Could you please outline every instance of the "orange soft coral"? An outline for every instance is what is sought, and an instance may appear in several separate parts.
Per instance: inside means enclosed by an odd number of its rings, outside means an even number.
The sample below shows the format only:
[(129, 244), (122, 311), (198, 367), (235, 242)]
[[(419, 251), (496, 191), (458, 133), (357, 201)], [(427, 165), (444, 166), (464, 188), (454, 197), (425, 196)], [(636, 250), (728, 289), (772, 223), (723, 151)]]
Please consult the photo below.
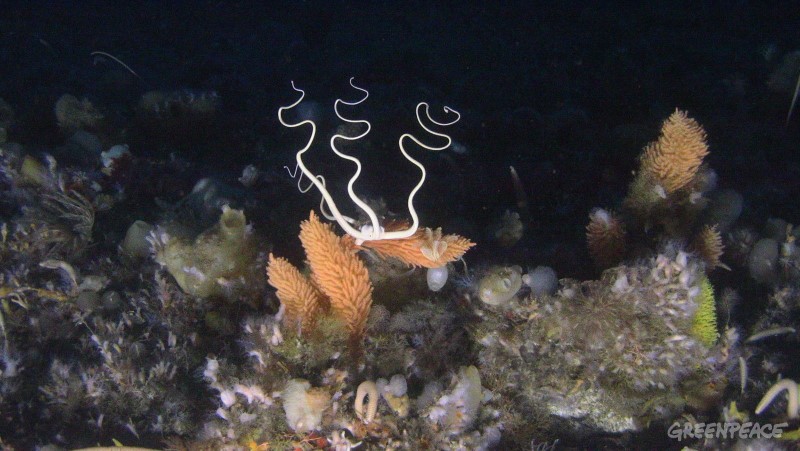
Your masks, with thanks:
[(357, 246), (353, 242), (352, 238), (344, 237), (347, 241), (357, 248), (366, 248), (374, 251), (383, 258), (392, 257), (397, 259), (410, 266), (430, 268), (438, 268), (450, 262), (460, 259), (466, 251), (476, 244), (458, 235), (443, 235), (440, 227), (436, 229), (425, 228), (418, 230), (408, 238), (366, 241)]
[(359, 338), (363, 335), (372, 300), (372, 287), (366, 267), (345, 242), (333, 232), (330, 225), (322, 223), (312, 211), (308, 220), (301, 223), (300, 238), (310, 265), (314, 282), (329, 299), (331, 308), (334, 314), (345, 322), (352, 338)]
[(704, 158), (708, 153), (705, 130), (693, 119), (688, 117), (687, 113), (677, 109), (662, 125), (661, 133), (657, 141), (649, 144), (644, 150), (641, 162), (641, 170), (665, 190), (668, 195), (688, 185), (695, 177)]
[(626, 248), (626, 234), (623, 222), (615, 214), (599, 208), (592, 211), (590, 215), (590, 221), (587, 227), (587, 244), (589, 252), (597, 267), (604, 269), (608, 268), (621, 262), (624, 256)]
[(322, 293), (295, 267), (284, 258), (275, 257), (270, 253), (267, 269), (268, 281), (270, 285), (276, 288), (278, 297), (284, 307), (284, 322), (291, 325), (299, 323), (302, 331), (310, 330), (327, 301)]

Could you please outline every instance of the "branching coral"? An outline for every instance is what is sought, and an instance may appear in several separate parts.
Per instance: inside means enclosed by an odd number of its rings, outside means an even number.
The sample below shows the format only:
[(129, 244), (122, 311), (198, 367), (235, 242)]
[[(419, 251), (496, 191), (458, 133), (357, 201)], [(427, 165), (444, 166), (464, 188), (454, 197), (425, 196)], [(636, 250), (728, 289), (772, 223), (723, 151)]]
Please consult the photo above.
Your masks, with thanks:
[(466, 251), (476, 244), (458, 235), (451, 234), (447, 235), (442, 234), (441, 228), (435, 229), (425, 228), (417, 230), (412, 236), (406, 238), (366, 241), (357, 245), (351, 237), (344, 237), (346, 241), (353, 242), (354, 247), (371, 249), (384, 258), (390, 257), (395, 258), (410, 266), (430, 268), (438, 268), (450, 262), (460, 259)]
[(341, 238), (335, 235), (329, 225), (322, 223), (312, 211), (308, 220), (301, 224), (300, 238), (312, 270), (312, 278), (321, 291), (329, 297), (332, 311), (346, 323), (348, 330), (353, 338), (359, 338), (363, 335), (372, 300), (372, 288), (366, 268), (359, 258), (345, 246)]
[(694, 235), (693, 249), (703, 257), (708, 271), (723, 265), (720, 261), (723, 249), (719, 229), (727, 222), (726, 228), (738, 214), (722, 215), (713, 211), (707, 213), (709, 205), (714, 206), (715, 199), (735, 203), (736, 196), (718, 196), (711, 198), (706, 195), (716, 188), (716, 174), (703, 163), (709, 152), (705, 130), (684, 111), (677, 110), (663, 122), (658, 139), (645, 146), (639, 160), (639, 167), (624, 199), (622, 214), (618, 216), (601, 209), (593, 209), (587, 229), (587, 242), (590, 254), (598, 267), (604, 269), (620, 262), (626, 257), (626, 249), (638, 248), (643, 243), (627, 243), (628, 236), (633, 239), (647, 237), (661, 239), (677, 239), (683, 242), (691, 242)]
[(314, 323), (314, 317), (329, 306), (335, 315), (344, 322), (353, 339), (359, 339), (363, 334), (372, 301), (372, 288), (366, 268), (356, 254), (358, 250), (367, 248), (376, 251), (381, 257), (394, 257), (409, 265), (433, 268), (442, 266), (461, 257), (474, 243), (457, 235), (442, 235), (441, 230), (421, 229), (408, 238), (376, 240), (357, 244), (354, 238), (349, 236), (339, 237), (333, 232), (330, 225), (323, 224), (312, 211), (308, 220), (302, 222), (300, 236), (312, 272), (310, 281), (284, 259), (271, 257), (267, 271), (270, 284), (278, 290), (277, 294), (284, 308), (289, 321), (300, 321), (305, 331)]
[(624, 224), (619, 217), (610, 212), (599, 208), (593, 210), (590, 215), (590, 221), (586, 228), (587, 230), (586, 236), (589, 252), (596, 265), (600, 268), (605, 269), (621, 262), (624, 256), (626, 248), (626, 233)]
[(315, 286), (292, 265), (285, 258), (275, 257), (270, 253), (267, 271), (268, 281), (277, 291), (277, 295), (284, 307), (284, 320), (287, 324), (292, 325), (299, 323), (301, 332), (309, 330), (313, 327), (320, 311), (327, 302), (320, 290)]
[(726, 267), (720, 260), (724, 250), (721, 235), (716, 224), (709, 226), (704, 226), (696, 236), (693, 241), (693, 248), (699, 254), (706, 264), (707, 270), (709, 272), (717, 267)]
[[(358, 229), (354, 227), (356, 221), (342, 213), (326, 187), (324, 177), (313, 173), (305, 166), (304, 155), (313, 143), (316, 133), (316, 124), (309, 119), (296, 123), (288, 123), (283, 116), (285, 111), (296, 107), (305, 98), (305, 91), (296, 88), (292, 81), (292, 88), (301, 94), (295, 102), (278, 110), (278, 118), (282, 125), (292, 128), (307, 125), (311, 125), (311, 134), (306, 145), (296, 153), (297, 168), (301, 173), (298, 178), (298, 186), (304, 175), (322, 195), (321, 212), (329, 220), (335, 220), (347, 234), (355, 238), (359, 244), (363, 241), (408, 238), (418, 231), (419, 219), (413, 204), (414, 197), (426, 180), (426, 168), (418, 161), (410, 156), (404, 144), (408, 139), (424, 149), (435, 151), (443, 150), (450, 146), (452, 139), (447, 135), (433, 130), (422, 121), (423, 110), (428, 122), (436, 126), (448, 126), (458, 122), (461, 114), (445, 105), (444, 113), (453, 113), (456, 117), (450, 122), (439, 122), (431, 117), (429, 104), (422, 102), (418, 104), (416, 110), (417, 121), (422, 128), (431, 135), (446, 139), (445, 144), (438, 146), (426, 144), (407, 132), (399, 138), (398, 144), (401, 154), (421, 171), (421, 178), (408, 195), (407, 205), (412, 221), (411, 225), (401, 230), (385, 230), (373, 209), (355, 193), (353, 187), (361, 172), (360, 160), (339, 150), (336, 145), (337, 140), (355, 141), (367, 135), (371, 128), (369, 121), (348, 119), (342, 116), (338, 109), (341, 104), (352, 106), (365, 102), (369, 95), (368, 91), (355, 85), (352, 77), (349, 84), (355, 89), (363, 93), (363, 97), (359, 100), (350, 103), (338, 98), (334, 103), (334, 110), (338, 118), (350, 124), (361, 124), (366, 126), (366, 130), (355, 136), (336, 134), (330, 139), (331, 150), (339, 157), (355, 163), (356, 172), (349, 180), (347, 187), (350, 200), (370, 219), (370, 223)], [(305, 192), (312, 187), (301, 188), (301, 192)]]
[(687, 186), (697, 174), (704, 157), (708, 154), (708, 146), (706, 142), (706, 134), (702, 127), (684, 111), (676, 110), (662, 125), (661, 134), (658, 140), (650, 144), (645, 148), (641, 161), (641, 171), (653, 180), (665, 190), (667, 194), (671, 194)]
[(712, 185), (713, 180), (701, 166), (708, 151), (705, 132), (701, 126), (684, 111), (676, 110), (662, 125), (660, 137), (645, 147), (640, 158), (640, 167), (631, 185), (624, 203), (627, 209), (646, 227), (652, 224), (661, 224), (673, 235), (686, 232), (685, 227), (690, 224), (703, 205), (700, 194)]
[(356, 255), (354, 249), (332, 231), (330, 225), (323, 224), (312, 211), (308, 220), (301, 223), (300, 238), (306, 253), (312, 272), (313, 285), (307, 280), (303, 282), (303, 276), (285, 260), (272, 257), (267, 271), (270, 278), (270, 284), (278, 289), (278, 296), (290, 317), (297, 318), (305, 325), (313, 323), (323, 301), (316, 294), (320, 292), (327, 296), (332, 311), (345, 324), (353, 340), (359, 340), (363, 335), (372, 300), (372, 287), (366, 267)]

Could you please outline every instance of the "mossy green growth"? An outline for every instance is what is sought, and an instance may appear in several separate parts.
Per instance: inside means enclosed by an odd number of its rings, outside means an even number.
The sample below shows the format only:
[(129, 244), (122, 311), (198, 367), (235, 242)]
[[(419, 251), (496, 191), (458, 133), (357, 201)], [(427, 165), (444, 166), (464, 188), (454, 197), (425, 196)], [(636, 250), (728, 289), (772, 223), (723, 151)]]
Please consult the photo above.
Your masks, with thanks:
[(716, 306), (713, 288), (707, 277), (703, 277), (700, 283), (700, 293), (697, 298), (698, 307), (692, 320), (691, 335), (708, 347), (714, 346), (719, 336), (717, 328)]
[(299, 336), (296, 330), (288, 328), (283, 328), (284, 341), (270, 349), (289, 367), (292, 376), (300, 376), (311, 373), (315, 374), (330, 366), (331, 360), (347, 349), (347, 342), (349, 335), (343, 322), (339, 319), (332, 315), (321, 315), (317, 320), (313, 330)]

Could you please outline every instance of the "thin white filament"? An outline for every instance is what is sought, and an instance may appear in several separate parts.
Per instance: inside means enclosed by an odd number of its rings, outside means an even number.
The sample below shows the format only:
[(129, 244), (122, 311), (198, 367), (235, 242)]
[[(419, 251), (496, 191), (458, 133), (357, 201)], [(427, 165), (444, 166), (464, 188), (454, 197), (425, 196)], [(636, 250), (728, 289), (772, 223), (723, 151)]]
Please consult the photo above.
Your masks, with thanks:
[[(348, 194), (353, 202), (368, 216), (372, 225), (370, 236), (380, 235), (380, 224), (376, 214), (370, 207), (355, 194), (353, 186), (360, 175), (362, 168), (361, 162), (358, 158), (345, 154), (338, 149), (335, 144), (336, 139), (343, 139), (349, 141), (355, 141), (364, 137), (370, 132), (371, 128), (370, 122), (366, 120), (352, 119), (346, 118), (339, 112), (338, 108), (340, 104), (344, 104), (348, 106), (355, 106), (364, 102), (369, 96), (368, 91), (353, 84), (354, 77), (351, 77), (349, 81), (352, 87), (365, 93), (362, 99), (352, 102), (347, 102), (341, 99), (337, 99), (334, 103), (334, 112), (339, 119), (350, 124), (362, 124), (366, 126), (365, 130), (360, 134), (353, 136), (348, 136), (340, 134), (333, 135), (330, 139), (330, 146), (333, 152), (338, 156), (342, 158), (353, 162), (356, 166), (356, 171), (348, 182), (347, 187)], [(368, 231), (362, 229), (363, 234)]]

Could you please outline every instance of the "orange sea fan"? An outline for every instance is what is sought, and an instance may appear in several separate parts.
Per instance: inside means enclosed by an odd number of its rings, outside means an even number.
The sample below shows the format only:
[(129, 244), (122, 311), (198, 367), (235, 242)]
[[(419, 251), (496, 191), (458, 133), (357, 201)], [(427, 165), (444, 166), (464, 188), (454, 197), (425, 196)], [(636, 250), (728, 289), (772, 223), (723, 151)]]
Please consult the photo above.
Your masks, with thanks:
[(367, 241), (361, 244), (360, 247), (370, 249), (379, 254), (382, 258), (393, 257), (408, 265), (417, 267), (436, 268), (443, 266), (448, 263), (460, 259), (466, 251), (476, 244), (458, 235), (442, 235), (441, 228), (435, 229), (425, 228), (419, 229), (409, 238), (383, 240)]
[(626, 234), (624, 225), (622, 221), (612, 213), (602, 209), (596, 208), (590, 214), (590, 221), (586, 228), (587, 246), (591, 257), (599, 268), (604, 269), (611, 267), (621, 262), (624, 256), (626, 248)]
[(301, 223), (300, 239), (304, 248), (312, 273), (313, 280), (323, 293), (328, 296), (331, 308), (336, 316), (345, 322), (352, 338), (362, 338), (372, 301), (372, 288), (367, 270), (363, 263), (355, 254), (354, 249), (334, 233), (330, 225), (322, 223), (312, 210), (308, 220)]
[(715, 225), (707, 225), (698, 233), (693, 242), (693, 247), (705, 262), (707, 266), (707, 271), (710, 271), (717, 267), (726, 267), (720, 260), (724, 251), (724, 247), (720, 233)]
[(295, 267), (284, 258), (275, 257), (270, 253), (267, 269), (268, 283), (277, 290), (277, 296), (284, 308), (284, 323), (292, 325), (300, 323), (302, 332), (311, 330), (318, 315), (324, 307), (325, 300), (323, 294)]
[(702, 127), (684, 111), (677, 110), (662, 124), (661, 133), (657, 141), (649, 144), (644, 150), (641, 162), (641, 170), (646, 173), (663, 188), (668, 195), (679, 190), (687, 185), (693, 180), (699, 169), (703, 159), (708, 153), (708, 146), (706, 140), (706, 133)]

